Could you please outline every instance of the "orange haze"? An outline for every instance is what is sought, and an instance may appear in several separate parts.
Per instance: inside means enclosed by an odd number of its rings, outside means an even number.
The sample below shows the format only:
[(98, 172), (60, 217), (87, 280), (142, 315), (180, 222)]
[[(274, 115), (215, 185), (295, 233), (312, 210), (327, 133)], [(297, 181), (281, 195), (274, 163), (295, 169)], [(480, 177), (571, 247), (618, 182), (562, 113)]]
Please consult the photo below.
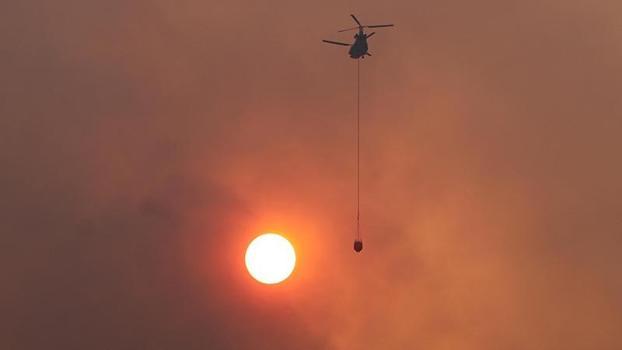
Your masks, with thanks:
[[(224, 1), (43, 1), (21, 0), (0, 4), (0, 215), (0, 348), (5, 349), (499, 349), (622, 349), (622, 161), (622, 25), (621, 1), (553, 0), (491, 1)], [(378, 29), (369, 44), (372, 56), (362, 61), (361, 194), (363, 253), (352, 252), (354, 229), (354, 61), (347, 57), (346, 48), (323, 44), (320, 39), (351, 40), (352, 33), (335, 33), (351, 24), (351, 11), (365, 22), (395, 22), (396, 28)], [(293, 242), (299, 258), (294, 274), (283, 284), (268, 287), (255, 282), (244, 269), (244, 250), (256, 233), (279, 231)]]

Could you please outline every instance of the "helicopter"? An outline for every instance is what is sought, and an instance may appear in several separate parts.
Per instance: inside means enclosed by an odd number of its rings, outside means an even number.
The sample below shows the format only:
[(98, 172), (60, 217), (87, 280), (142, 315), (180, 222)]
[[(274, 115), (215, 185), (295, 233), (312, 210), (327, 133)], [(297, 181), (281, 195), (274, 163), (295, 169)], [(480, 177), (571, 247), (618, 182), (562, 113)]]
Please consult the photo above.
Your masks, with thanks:
[(344, 43), (335, 41), (327, 40), (322, 40), (323, 42), (337, 45), (346, 46), (350, 46), (349, 54), (351, 58), (355, 59), (364, 58), (371, 55), (368, 51), (367, 39), (374, 35), (375, 32), (368, 34), (364, 32), (364, 28), (370, 28), (391, 27), (395, 25), (391, 24), (371, 25), (362, 25), (358, 19), (352, 14), (350, 15), (357, 24), (358, 26), (341, 30), (337, 32), (343, 32), (358, 29), (358, 33), (353, 36), (355, 40), (353, 44)]

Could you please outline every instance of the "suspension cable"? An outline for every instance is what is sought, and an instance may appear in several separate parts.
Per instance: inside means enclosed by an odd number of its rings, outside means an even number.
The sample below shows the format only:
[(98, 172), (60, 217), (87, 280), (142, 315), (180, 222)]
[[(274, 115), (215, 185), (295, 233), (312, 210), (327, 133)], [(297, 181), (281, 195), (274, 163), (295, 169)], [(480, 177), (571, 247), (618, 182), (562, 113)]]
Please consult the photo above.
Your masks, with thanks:
[(357, 61), (357, 107), (356, 130), (356, 199), (357, 203), (356, 224), (356, 240), (360, 240), (360, 57)]

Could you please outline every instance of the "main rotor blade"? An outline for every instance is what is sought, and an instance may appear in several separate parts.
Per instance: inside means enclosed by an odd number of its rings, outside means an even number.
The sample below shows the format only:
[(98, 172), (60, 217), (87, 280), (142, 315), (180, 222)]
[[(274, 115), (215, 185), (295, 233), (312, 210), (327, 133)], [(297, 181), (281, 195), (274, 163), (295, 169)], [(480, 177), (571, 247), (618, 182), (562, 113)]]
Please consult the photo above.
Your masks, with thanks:
[(339, 32), (343, 32), (353, 30), (357, 29), (356, 30), (360, 29), (358, 28), (360, 27), (354, 27), (345, 29), (337, 31)]
[(371, 28), (388, 27), (392, 27), (395, 25), (393, 24), (385, 24), (381, 25), (367, 25), (364, 27)]
[(339, 42), (327, 40), (322, 40), (323, 42), (337, 45), (346, 46), (350, 46), (350, 44)]
[(361, 26), (361, 24), (357, 18), (352, 14), (351, 15), (351, 16), (358, 25)]
[(366, 38), (369, 38), (375, 34), (375, 32), (373, 32), (367, 35), (366, 34)]

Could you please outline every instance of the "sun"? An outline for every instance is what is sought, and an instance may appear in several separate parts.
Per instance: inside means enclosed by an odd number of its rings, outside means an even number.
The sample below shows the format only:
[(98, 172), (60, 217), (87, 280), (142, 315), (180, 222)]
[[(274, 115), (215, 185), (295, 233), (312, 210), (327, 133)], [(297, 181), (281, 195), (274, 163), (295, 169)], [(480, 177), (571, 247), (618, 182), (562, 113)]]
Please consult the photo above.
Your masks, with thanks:
[(249, 245), (246, 251), (245, 260), (246, 266), (251, 276), (258, 281), (265, 284), (275, 284), (283, 281), (292, 274), (296, 261), (296, 257), (294, 249), (291, 243), (281, 235), (273, 233), (265, 233), (255, 238)]

